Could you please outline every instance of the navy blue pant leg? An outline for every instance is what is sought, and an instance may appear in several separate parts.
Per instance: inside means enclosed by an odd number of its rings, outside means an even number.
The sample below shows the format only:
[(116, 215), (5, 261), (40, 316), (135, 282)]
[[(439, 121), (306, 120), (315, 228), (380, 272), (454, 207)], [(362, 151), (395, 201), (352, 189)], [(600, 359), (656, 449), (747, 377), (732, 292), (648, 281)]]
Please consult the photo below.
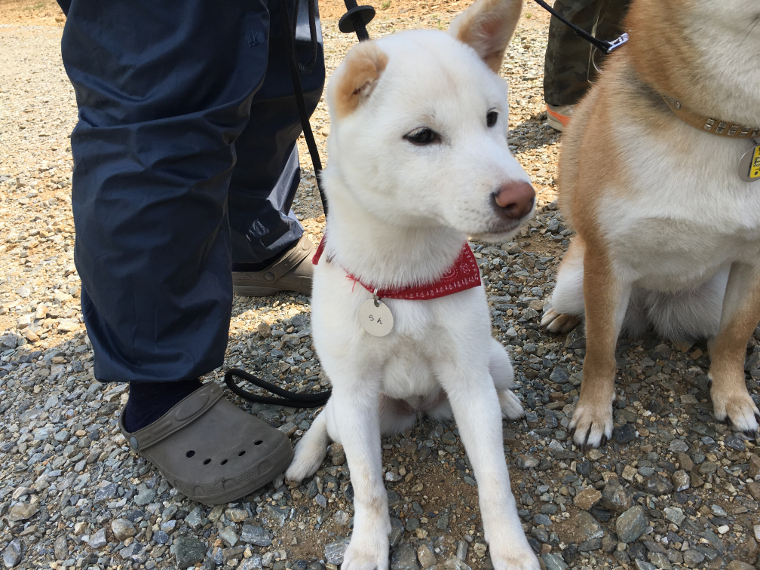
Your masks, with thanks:
[[(72, 0), (62, 42), (63, 61), (76, 92), (80, 120), (71, 137), (74, 160), (73, 207), (77, 237), (75, 259), (82, 282), (83, 313), (95, 354), (95, 376), (102, 381), (168, 381), (197, 377), (222, 364), (227, 340), (231, 305), (231, 240), (227, 198), (238, 155), (235, 144), (248, 125), (253, 98), (266, 79), (269, 55), (270, 11), (265, 0), (209, 2), (145, 2), (115, 3), (92, 0)], [(289, 122), (270, 121), (272, 132), (258, 131), (257, 137), (274, 140)]]
[[(267, 73), (264, 82), (253, 98), (249, 122), (235, 144), (238, 158), (230, 186), (229, 207), (233, 247), (232, 252), (233, 270), (245, 270), (245, 265), (272, 259), (295, 243), (303, 233), (303, 229), (290, 209), (300, 181), (298, 154), (295, 142), (302, 130), (293, 90), (291, 74), (287, 59), (285, 30), (282, 25), (279, 0), (269, 0), (271, 19), (269, 41), (270, 48)], [(320, 100), (325, 76), (323, 48), (318, 12), (316, 12), (316, 32), (314, 46), (310, 40), (308, 21), (308, 0), (299, 0), (296, 35), (299, 62), (308, 69), (300, 75), (307, 111), (311, 115)], [(276, 133), (270, 137), (262, 137), (260, 133)]]

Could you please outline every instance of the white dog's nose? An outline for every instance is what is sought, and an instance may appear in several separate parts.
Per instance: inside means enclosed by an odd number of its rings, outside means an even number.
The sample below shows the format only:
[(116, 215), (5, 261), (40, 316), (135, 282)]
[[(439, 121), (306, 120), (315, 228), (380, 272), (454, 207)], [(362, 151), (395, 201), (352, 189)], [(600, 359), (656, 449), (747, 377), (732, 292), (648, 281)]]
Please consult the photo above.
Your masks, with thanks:
[(529, 214), (532, 210), (535, 198), (535, 192), (531, 184), (521, 181), (517, 182), (504, 183), (494, 195), (494, 201), (497, 207), (496, 209), (499, 214), (507, 219), (516, 220), (521, 219)]

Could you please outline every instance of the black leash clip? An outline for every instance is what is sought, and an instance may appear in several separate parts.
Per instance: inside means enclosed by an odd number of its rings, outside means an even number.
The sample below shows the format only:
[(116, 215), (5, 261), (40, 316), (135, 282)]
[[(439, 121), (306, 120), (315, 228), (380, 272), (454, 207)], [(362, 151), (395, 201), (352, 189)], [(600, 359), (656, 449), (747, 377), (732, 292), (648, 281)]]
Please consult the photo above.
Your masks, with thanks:
[(612, 41), (599, 40), (581, 28), (571, 23), (550, 6), (543, 0), (536, 0), (534, 1), (563, 23), (569, 27), (580, 37), (592, 44), (606, 55), (626, 43), (629, 38), (628, 34), (624, 33), (619, 37)]

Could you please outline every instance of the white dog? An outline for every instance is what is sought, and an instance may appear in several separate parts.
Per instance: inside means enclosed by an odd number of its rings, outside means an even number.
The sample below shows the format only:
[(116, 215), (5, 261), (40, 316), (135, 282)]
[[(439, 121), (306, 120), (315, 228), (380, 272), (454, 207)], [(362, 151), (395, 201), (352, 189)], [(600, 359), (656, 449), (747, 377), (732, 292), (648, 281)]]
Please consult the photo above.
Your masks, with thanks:
[(564, 139), (560, 165), (560, 207), (577, 232), (560, 267), (557, 284), (542, 322), (551, 332), (567, 332), (585, 316), (587, 343), (581, 392), (570, 426), (578, 446), (599, 446), (612, 436), (616, 340), (622, 330), (636, 335), (649, 327), (675, 341), (709, 338), (711, 390), (715, 416), (751, 436), (757, 433), (760, 412), (746, 389), (744, 367), (747, 344), (760, 319), (760, 61), (760, 3), (747, 0), (708, 2), (701, 0), (635, 0), (624, 23), (632, 39), (609, 56), (599, 80), (574, 112)]
[(455, 418), (480, 488), (485, 535), (496, 570), (538, 570), (539, 564), (523, 533), (509, 481), (502, 440), (502, 413), (515, 420), (524, 412), (512, 391), (513, 372), (505, 349), (491, 337), (488, 307), (477, 267), (465, 239), (468, 235), (487, 240), (507, 240), (533, 213), (535, 194), (528, 177), (510, 153), (507, 142), (508, 115), (506, 83), (496, 75), (520, 14), (522, 0), (479, 0), (455, 20), (448, 34), (440, 31), (411, 31), (354, 46), (332, 78), (326, 95), (331, 111), (330, 164), (323, 177), (330, 207), (322, 253), (315, 271), (312, 305), (313, 332), (317, 351), (334, 388), (330, 401), (299, 444), (286, 478), (296, 482), (316, 472), (324, 458), (329, 437), (344, 445), (355, 493), (354, 531), (344, 558), (343, 570), (388, 569), (390, 522), (381, 460), (381, 435), (408, 430), (423, 411), (434, 418)]

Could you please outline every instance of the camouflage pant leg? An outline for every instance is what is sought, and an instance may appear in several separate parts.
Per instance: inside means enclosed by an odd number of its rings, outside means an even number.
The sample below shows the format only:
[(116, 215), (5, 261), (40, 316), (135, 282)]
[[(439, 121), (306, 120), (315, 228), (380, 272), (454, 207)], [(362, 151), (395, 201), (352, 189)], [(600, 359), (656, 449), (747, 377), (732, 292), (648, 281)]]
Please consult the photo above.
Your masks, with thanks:
[[(547, 103), (554, 106), (570, 105), (577, 103), (586, 91), (594, 77), (595, 69), (591, 64), (592, 52), (594, 56), (594, 63), (598, 65), (603, 55), (592, 47), (587, 41), (581, 38), (570, 28), (553, 16), (550, 22), (548, 43), (546, 53), (544, 75), (544, 97)], [(555, 0), (554, 8), (568, 20), (586, 31), (606, 40), (616, 37), (622, 19), (630, 0)]]

